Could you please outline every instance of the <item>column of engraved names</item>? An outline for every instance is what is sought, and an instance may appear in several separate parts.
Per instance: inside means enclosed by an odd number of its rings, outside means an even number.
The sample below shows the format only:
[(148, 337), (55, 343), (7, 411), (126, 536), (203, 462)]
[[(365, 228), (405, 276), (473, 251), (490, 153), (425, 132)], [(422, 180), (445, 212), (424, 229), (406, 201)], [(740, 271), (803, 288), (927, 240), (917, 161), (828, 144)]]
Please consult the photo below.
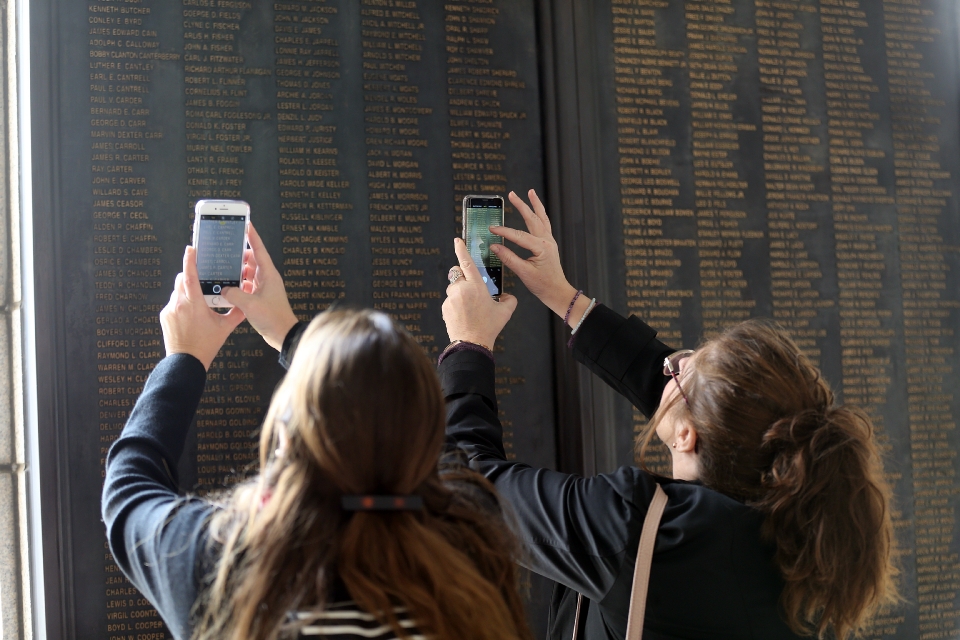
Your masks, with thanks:
[[(689, 53), (691, 116), (693, 135), (695, 206), (697, 222), (697, 243), (700, 262), (700, 290), (704, 336), (714, 335), (723, 327), (750, 317), (757, 301), (749, 297), (742, 261), (746, 239), (763, 239), (763, 232), (743, 227), (747, 219), (745, 198), (748, 182), (737, 167), (736, 158), (742, 154), (741, 132), (756, 131), (756, 124), (734, 122), (733, 108), (739, 97), (733, 91), (733, 81), (741, 69), (746, 54), (745, 37), (752, 35), (753, 28), (737, 25), (735, 19), (736, 8), (730, 0), (717, 0), (713, 2), (690, 2), (685, 5), (686, 31)], [(692, 77), (703, 72), (724, 74), (731, 79), (706, 82)]]
[(956, 529), (956, 500), (958, 494), (954, 405), (955, 371), (955, 336), (957, 297), (947, 287), (948, 268), (944, 260), (944, 241), (940, 229), (955, 224), (955, 207), (946, 208), (952, 195), (951, 173), (940, 164), (942, 117), (953, 118), (956, 112), (945, 108), (945, 102), (933, 94), (943, 79), (933, 72), (939, 62), (936, 57), (946, 44), (947, 34), (940, 30), (936, 13), (912, 2), (885, 0), (883, 6), (894, 148), (895, 188), (900, 249), (900, 272), (903, 295), (903, 310), (914, 505), (915, 548), (920, 639), (956, 637), (960, 584), (960, 559)]
[(340, 147), (335, 141), (338, 128), (334, 117), (334, 95), (342, 93), (339, 47), (338, 40), (330, 36), (340, 27), (339, 9), (322, 0), (309, 3), (274, 3), (274, 25), (279, 173), (282, 245), (282, 273), (293, 310), (301, 320), (307, 320), (347, 294), (347, 286), (341, 263), (347, 251), (349, 237), (343, 229), (345, 216), (353, 215), (353, 204), (345, 194), (351, 184), (341, 176), (339, 165)]
[[(841, 385), (844, 402), (863, 408), (874, 422), (882, 449), (889, 455), (892, 447), (886, 429), (897, 429), (897, 423), (888, 424), (887, 417), (892, 416), (893, 382), (893, 339), (897, 332), (892, 323), (895, 300), (884, 292), (892, 289), (886, 281), (891, 267), (884, 249), (891, 242), (893, 229), (888, 205), (893, 204), (893, 198), (881, 179), (881, 172), (889, 161), (887, 152), (873, 131), (880, 125), (881, 115), (872, 105), (882, 93), (875, 76), (865, 69), (878, 25), (868, 22), (864, 2), (853, 0), (821, 0), (821, 23), (828, 135), (831, 193), (839, 299), (841, 366)], [(883, 613), (874, 623), (873, 634), (894, 635), (904, 621), (903, 615), (895, 611)], [(887, 468), (888, 479), (895, 488), (903, 475)], [(906, 523), (898, 509), (893, 514), (897, 528), (901, 530)]]
[[(192, 223), (194, 207), (198, 199), (240, 199), (246, 170), (244, 160), (254, 151), (253, 140), (248, 128), (252, 121), (270, 119), (270, 113), (246, 109), (243, 104), (249, 99), (248, 78), (271, 73), (266, 69), (248, 67), (239, 52), (240, 20), (252, 4), (241, 0), (182, 0), (184, 35), (184, 77), (186, 140), (187, 219)], [(256, 459), (255, 437), (262, 412), (261, 399), (254, 389), (250, 357), (262, 355), (262, 344), (244, 323), (228, 338), (208, 371), (207, 382), (197, 413), (197, 481), (200, 494), (238, 479), (238, 473)]]
[[(685, 146), (672, 137), (672, 130), (682, 118), (679, 99), (675, 95), (683, 86), (684, 50), (657, 46), (657, 23), (668, 24), (680, 16), (670, 15), (668, 2), (652, 2), (637, 0), (612, 0), (612, 27), (620, 206), (623, 225), (626, 297), (629, 312), (636, 313), (657, 330), (661, 339), (681, 345), (681, 306), (693, 298), (693, 288), (685, 288), (678, 272), (685, 258), (690, 259), (696, 243), (692, 226), (693, 211), (686, 202), (681, 203), (680, 181), (675, 167), (681, 162), (675, 155)], [(659, 448), (650, 448), (647, 464), (664, 471), (669, 468), (668, 455)], [(690, 82), (705, 83), (714, 80), (711, 72), (696, 72)], [(635, 409), (633, 419), (635, 433), (641, 431), (647, 420)]]
[[(162, 355), (162, 344), (157, 315), (163, 304), (157, 294), (162, 284), (160, 277), (160, 246), (145, 206), (151, 188), (148, 183), (151, 146), (164, 135), (153, 124), (148, 99), (153, 85), (152, 72), (161, 57), (156, 31), (151, 28), (151, 8), (136, 2), (119, 6), (111, 3), (93, 2), (88, 5), (89, 42), (90, 116), (94, 279), (96, 314), (97, 409), (99, 416), (99, 443), (101, 474), (109, 446), (118, 436), (147, 376)], [(153, 632), (163, 634), (163, 624), (155, 610), (123, 576), (104, 541), (106, 614), (104, 631), (111, 638), (134, 638), (136, 633)]]
[(818, 3), (812, 0), (785, 1), (755, 0), (761, 104), (764, 172), (770, 248), (773, 317), (788, 330), (805, 353), (819, 366), (822, 340), (826, 336), (821, 309), (835, 307), (835, 301), (822, 295), (823, 275), (820, 264), (810, 252), (825, 235), (820, 223), (828, 214), (829, 193), (817, 192), (815, 178), (825, 178), (827, 169), (813, 160), (822, 156), (821, 147), (825, 145), (825, 122), (811, 115), (811, 106), (818, 107), (822, 100), (822, 84), (811, 82), (810, 73), (817, 62), (815, 53), (802, 46), (802, 42), (819, 33)]
[(421, 67), (426, 38), (417, 3), (413, 0), (361, 0), (361, 38), (363, 62), (363, 85), (365, 144), (367, 163), (370, 234), (373, 270), (373, 306), (390, 314), (410, 331), (428, 353), (439, 351), (437, 336), (422, 330), (422, 317), (439, 311), (440, 291), (425, 288), (424, 272), (430, 257), (440, 255), (439, 247), (427, 243), (431, 218), (421, 162), (426, 161), (428, 143), (424, 131), (432, 124), (433, 106), (420, 104), (420, 86), (411, 81), (410, 75)]
[[(453, 179), (453, 209), (459, 223), (463, 198), (472, 194), (507, 194), (508, 188), (504, 165), (510, 150), (510, 142), (518, 126), (522, 127), (528, 115), (524, 112), (504, 109), (503, 98), (509, 94), (525, 91), (526, 84), (515, 69), (498, 68), (490, 35), (496, 32), (500, 10), (492, 0), (464, 0), (444, 5), (445, 48), (447, 67), (447, 94)], [(515, 374), (507, 358), (498, 358), (496, 370), (496, 394), (509, 397), (525, 381), (524, 376)], [(508, 457), (514, 457), (513, 424), (501, 402), (500, 417), (504, 430), (504, 444)], [(511, 289), (510, 273), (504, 269), (503, 288)], [(496, 352), (513, 351), (504, 347), (502, 337), (493, 347)], [(506, 202), (505, 206), (508, 211), (513, 208)]]

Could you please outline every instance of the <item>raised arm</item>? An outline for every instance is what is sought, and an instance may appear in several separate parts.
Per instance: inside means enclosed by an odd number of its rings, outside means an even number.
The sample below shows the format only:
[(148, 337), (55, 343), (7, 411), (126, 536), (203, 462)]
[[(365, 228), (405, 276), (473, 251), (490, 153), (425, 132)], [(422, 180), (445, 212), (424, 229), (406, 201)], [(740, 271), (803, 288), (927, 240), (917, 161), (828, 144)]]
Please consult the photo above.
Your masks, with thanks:
[[(653, 480), (638, 470), (626, 468), (615, 474), (586, 479), (506, 460), (494, 389), (494, 363), (489, 349), (461, 348), (464, 342), (448, 347), (441, 358), (439, 372), (447, 403), (447, 438), (465, 453), (471, 466), (491, 480), (512, 508), (517, 531), (528, 551), (524, 564), (537, 572), (594, 598), (601, 600), (620, 575), (625, 557), (633, 555), (628, 543), (634, 540), (654, 489)], [(455, 244), (463, 275), (448, 287), (443, 313), (450, 339), (491, 347), (517, 304), (513, 297), (492, 301), (461, 240)], [(526, 428), (543, 428), (548, 425), (530, 425)]]
[(239, 308), (222, 315), (207, 307), (200, 289), (193, 249), (188, 247), (184, 257), (184, 272), (178, 275), (175, 290), (160, 316), (167, 355), (151, 373), (124, 429), (108, 454), (101, 507), (111, 553), (122, 572), (157, 609), (177, 639), (191, 637), (190, 614), (196, 598), (206, 522), (213, 508), (207, 502), (179, 497), (176, 468), (205, 383), (206, 371), (228, 335), (244, 317)]
[(502, 227), (492, 227), (491, 231), (529, 251), (531, 255), (524, 260), (506, 246), (495, 243), (491, 247), (505, 265), (519, 277), (526, 287), (575, 331), (571, 341), (575, 358), (629, 400), (648, 417), (656, 410), (666, 381), (662, 374), (663, 358), (673, 350), (656, 339), (656, 331), (635, 317), (625, 318), (600, 304), (593, 305), (589, 296), (582, 295), (567, 281), (560, 263), (559, 252), (544, 206), (533, 189), (528, 194), (530, 206), (512, 191), (508, 197), (523, 219), (528, 231)]
[[(516, 532), (524, 544), (526, 553), (522, 563), (532, 570), (598, 601), (603, 599), (626, 567), (631, 570), (640, 528), (655, 487), (653, 479), (638, 469), (625, 467), (614, 473), (588, 478), (541, 469), (506, 459), (494, 390), (494, 364), (490, 358), (477, 352), (465, 350), (450, 355), (440, 364), (439, 372), (447, 403), (447, 435), (467, 456), (470, 466), (491, 480), (500, 494), (511, 507)], [(527, 429), (542, 427), (547, 425), (527, 425)]]

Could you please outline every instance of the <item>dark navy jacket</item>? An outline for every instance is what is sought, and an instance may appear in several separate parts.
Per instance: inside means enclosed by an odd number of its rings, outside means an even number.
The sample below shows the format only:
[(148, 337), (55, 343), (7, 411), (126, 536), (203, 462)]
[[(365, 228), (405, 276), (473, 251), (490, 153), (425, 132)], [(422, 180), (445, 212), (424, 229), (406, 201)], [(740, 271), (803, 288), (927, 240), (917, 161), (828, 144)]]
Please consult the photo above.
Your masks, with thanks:
[[(472, 466), (489, 478), (513, 509), (519, 534), (527, 549), (527, 567), (557, 582), (550, 613), (549, 640), (571, 640), (578, 591), (586, 596), (580, 640), (624, 639), (633, 572), (642, 524), (658, 480), (669, 498), (659, 531), (653, 559), (643, 640), (692, 639), (797, 639), (780, 617), (777, 603), (784, 584), (772, 561), (774, 549), (760, 539), (761, 514), (742, 503), (695, 483), (658, 479), (635, 467), (625, 466), (612, 473), (584, 478), (506, 460), (494, 389), (494, 364), (488, 357), (470, 350), (450, 354), (438, 368), (448, 407), (448, 437), (466, 452)], [(634, 316), (627, 319), (600, 305), (585, 320), (575, 339), (574, 357), (628, 399), (648, 417), (656, 410), (667, 378), (662, 374), (663, 358), (673, 350), (657, 340), (655, 331)], [(518, 429), (549, 428), (545, 425), (514, 425)]]

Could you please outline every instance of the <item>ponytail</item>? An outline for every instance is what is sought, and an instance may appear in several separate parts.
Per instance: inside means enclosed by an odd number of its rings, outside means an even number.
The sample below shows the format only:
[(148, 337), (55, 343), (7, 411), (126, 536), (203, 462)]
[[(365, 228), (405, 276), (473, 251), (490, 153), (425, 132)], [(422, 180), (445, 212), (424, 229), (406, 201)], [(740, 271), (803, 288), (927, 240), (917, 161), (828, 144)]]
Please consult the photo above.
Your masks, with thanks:
[[(321, 610), (342, 586), (361, 609), (391, 627), (400, 638), (412, 635), (399, 624), (394, 607), (405, 607), (420, 634), (439, 640), (532, 640), (518, 589), (518, 543), (504, 522), (502, 506), (490, 481), (462, 466), (439, 465), (445, 421), (443, 394), (434, 367), (417, 342), (380, 312), (337, 310), (320, 314), (306, 330), (287, 376), (274, 394), (260, 437), (260, 474), (226, 492), (210, 521), (208, 543), (216, 566), (205, 568), (205, 582), (196, 603), (193, 640), (272, 640), (296, 636), (310, 618), (288, 614)], [(402, 512), (353, 512), (342, 509), (343, 495), (379, 494), (421, 496), (424, 509)]]
[(504, 552), (515, 548), (506, 527), (493, 526), (499, 519), (480, 515), (475, 504), (471, 508), (463, 501), (456, 498), (438, 513), (428, 507), (424, 513), (404, 512), (358, 512), (352, 516), (343, 533), (337, 563), (338, 576), (361, 609), (373, 613), (381, 623), (389, 624), (400, 638), (408, 637), (410, 631), (402, 628), (393, 612), (394, 607), (401, 604), (407, 608), (421, 635), (442, 639), (499, 640), (532, 640), (524, 618), (524, 609), (517, 590), (518, 578), (513, 554)]
[(890, 559), (893, 543), (892, 526), (887, 506), (891, 494), (882, 476), (882, 466), (868, 417), (859, 410), (841, 407), (826, 411), (808, 410), (775, 422), (763, 436), (761, 448), (774, 459), (769, 471), (763, 475), (764, 496), (753, 505), (768, 514), (762, 532), (777, 544), (775, 560), (786, 582), (781, 601), (787, 622), (797, 634), (824, 636), (831, 625), (839, 639), (859, 631), (878, 606), (894, 594), (893, 577), (897, 572)]
[(650, 423), (647, 441), (665, 415), (691, 423), (698, 433), (698, 477), (704, 485), (752, 506), (766, 514), (763, 535), (776, 544), (775, 561), (785, 582), (781, 603), (784, 619), (797, 634), (825, 636), (832, 628), (839, 639), (859, 632), (883, 603), (896, 601), (893, 528), (889, 510), (890, 490), (883, 477), (882, 462), (870, 418), (861, 411), (844, 406), (834, 407), (834, 395), (817, 369), (778, 325), (764, 320), (750, 320), (733, 327), (700, 347), (682, 380), (689, 402), (674, 402), (660, 408)]

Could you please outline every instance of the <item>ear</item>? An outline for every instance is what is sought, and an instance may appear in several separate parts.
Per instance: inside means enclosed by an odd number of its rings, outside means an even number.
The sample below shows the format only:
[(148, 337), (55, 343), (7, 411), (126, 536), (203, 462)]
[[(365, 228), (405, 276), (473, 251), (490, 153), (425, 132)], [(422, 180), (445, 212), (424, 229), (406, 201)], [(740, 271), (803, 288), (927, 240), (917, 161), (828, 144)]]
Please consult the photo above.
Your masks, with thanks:
[(675, 450), (679, 453), (695, 453), (697, 449), (697, 443), (698, 435), (696, 429), (688, 424), (684, 421), (680, 421), (675, 436)]

